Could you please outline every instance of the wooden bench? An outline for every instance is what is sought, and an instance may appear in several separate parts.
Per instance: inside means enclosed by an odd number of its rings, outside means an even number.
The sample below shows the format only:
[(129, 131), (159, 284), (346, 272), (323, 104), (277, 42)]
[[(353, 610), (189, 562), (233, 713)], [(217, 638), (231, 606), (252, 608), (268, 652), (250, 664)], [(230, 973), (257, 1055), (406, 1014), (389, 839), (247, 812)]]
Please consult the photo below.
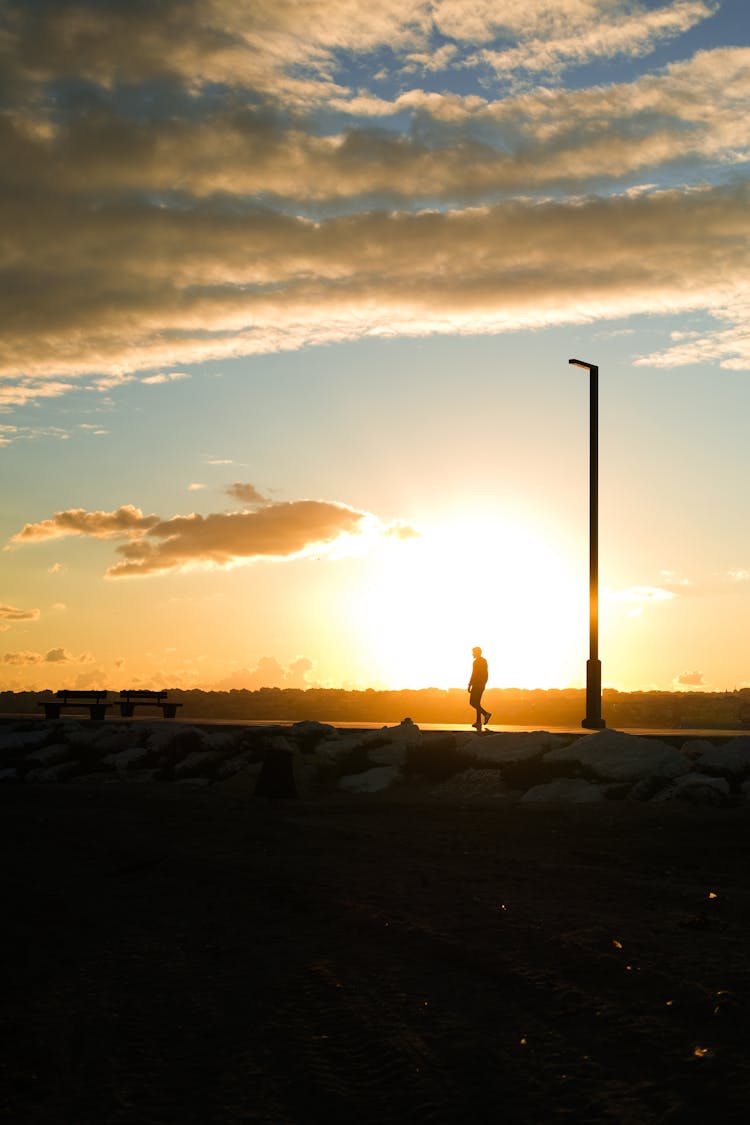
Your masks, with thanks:
[(56, 692), (54, 700), (41, 700), (38, 705), (44, 707), (46, 719), (56, 719), (60, 717), (61, 708), (88, 708), (91, 720), (103, 720), (110, 704), (106, 703), (108, 691), (72, 690), (63, 689)]
[(136, 706), (153, 706), (160, 707), (164, 718), (175, 718), (177, 709), (183, 704), (167, 701), (167, 690), (156, 691), (142, 690), (126, 690), (120, 692), (118, 704), (122, 717), (132, 717)]

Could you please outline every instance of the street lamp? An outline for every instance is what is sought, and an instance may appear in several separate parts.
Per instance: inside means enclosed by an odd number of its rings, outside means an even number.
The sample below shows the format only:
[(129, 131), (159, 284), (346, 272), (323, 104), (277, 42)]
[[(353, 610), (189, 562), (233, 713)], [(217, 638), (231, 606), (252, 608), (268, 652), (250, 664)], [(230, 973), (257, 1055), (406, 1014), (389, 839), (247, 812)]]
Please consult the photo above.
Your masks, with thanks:
[(589, 527), (590, 540), (589, 595), (589, 624), (590, 650), (586, 668), (586, 714), (581, 727), (595, 730), (604, 728), (606, 724), (601, 714), (601, 662), (598, 655), (598, 378), (599, 366), (577, 359), (570, 359), (568, 363), (588, 370), (590, 377), (590, 472), (589, 505), (590, 514)]

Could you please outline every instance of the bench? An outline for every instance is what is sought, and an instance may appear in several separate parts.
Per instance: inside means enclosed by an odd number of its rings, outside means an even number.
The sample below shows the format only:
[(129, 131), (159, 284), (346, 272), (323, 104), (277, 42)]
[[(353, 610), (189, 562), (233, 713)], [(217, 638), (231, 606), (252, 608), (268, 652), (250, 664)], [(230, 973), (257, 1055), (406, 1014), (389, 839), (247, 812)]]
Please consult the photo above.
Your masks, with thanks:
[(133, 690), (120, 691), (118, 705), (122, 717), (132, 717), (136, 706), (153, 706), (160, 707), (164, 718), (175, 718), (177, 709), (183, 704), (167, 701), (167, 691)]
[(44, 707), (46, 719), (56, 719), (60, 717), (61, 708), (88, 708), (91, 720), (103, 720), (110, 704), (106, 703), (108, 691), (72, 690), (63, 689), (56, 692), (54, 700), (41, 700), (38, 705)]

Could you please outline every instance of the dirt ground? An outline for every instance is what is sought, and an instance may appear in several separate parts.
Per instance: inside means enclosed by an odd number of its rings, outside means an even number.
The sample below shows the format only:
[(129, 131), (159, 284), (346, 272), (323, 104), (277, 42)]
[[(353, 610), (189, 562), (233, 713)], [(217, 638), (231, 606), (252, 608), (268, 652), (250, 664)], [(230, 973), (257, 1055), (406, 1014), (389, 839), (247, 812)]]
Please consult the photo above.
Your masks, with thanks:
[(165, 785), (11, 787), (0, 792), (3, 845), (0, 944), (3, 981), (0, 1119), (19, 1125), (232, 1125), (236, 1123), (369, 1123), (525, 1122), (620, 1123), (746, 1121), (750, 1112), (749, 810), (623, 803), (562, 807), (348, 798), (269, 802), (246, 795)]

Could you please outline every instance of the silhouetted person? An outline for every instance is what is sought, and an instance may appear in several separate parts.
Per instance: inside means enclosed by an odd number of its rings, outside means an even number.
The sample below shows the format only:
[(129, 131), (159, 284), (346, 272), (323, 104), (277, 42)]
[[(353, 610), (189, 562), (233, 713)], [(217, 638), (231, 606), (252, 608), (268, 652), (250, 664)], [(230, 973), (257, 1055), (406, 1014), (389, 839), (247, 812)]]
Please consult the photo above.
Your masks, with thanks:
[(476, 722), (471, 725), (481, 732), (483, 718), (486, 726), (491, 717), (491, 713), (482, 708), (482, 697), (488, 678), (488, 665), (486, 660), (482, 655), (482, 650), (479, 646), (472, 649), (474, 659), (468, 689), (470, 693), (469, 703), (476, 711)]

